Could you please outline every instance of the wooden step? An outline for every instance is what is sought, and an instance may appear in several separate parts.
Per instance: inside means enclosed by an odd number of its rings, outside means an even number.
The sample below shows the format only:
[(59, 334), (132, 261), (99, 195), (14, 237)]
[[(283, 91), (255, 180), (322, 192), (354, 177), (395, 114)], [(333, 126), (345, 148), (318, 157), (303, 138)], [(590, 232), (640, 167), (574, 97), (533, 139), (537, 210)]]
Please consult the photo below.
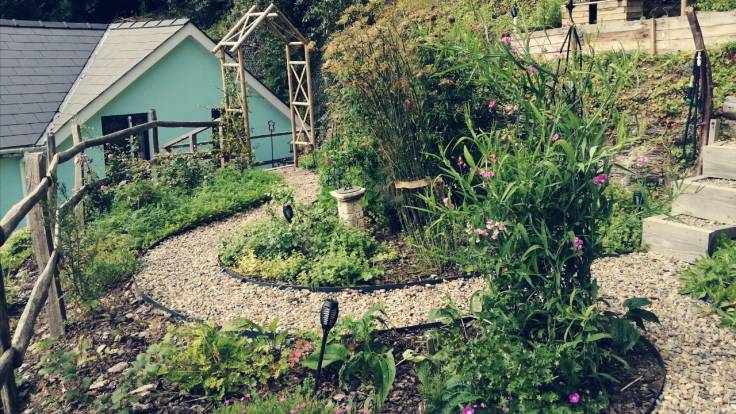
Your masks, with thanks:
[(729, 224), (736, 224), (736, 180), (721, 179), (704, 176), (698, 176), (684, 180), (680, 188), (680, 192), (675, 199), (672, 206), (672, 214), (677, 215), (682, 214)]
[(712, 253), (721, 234), (731, 238), (736, 238), (736, 225), (731, 225), (704, 220), (684, 215), (673, 216), (659, 215), (644, 219), (643, 226), (642, 243), (650, 251), (664, 255), (674, 257), (691, 262), (702, 256)]
[(716, 178), (736, 179), (736, 143), (730, 142), (717, 142), (703, 147), (703, 175)]

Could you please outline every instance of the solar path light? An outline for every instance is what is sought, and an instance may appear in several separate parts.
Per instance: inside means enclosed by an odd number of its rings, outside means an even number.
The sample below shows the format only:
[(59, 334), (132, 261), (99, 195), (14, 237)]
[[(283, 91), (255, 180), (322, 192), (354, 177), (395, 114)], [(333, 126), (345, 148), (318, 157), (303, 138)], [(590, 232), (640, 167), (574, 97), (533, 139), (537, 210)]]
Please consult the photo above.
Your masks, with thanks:
[(327, 339), (329, 331), (335, 326), (339, 312), (338, 302), (330, 299), (329, 299), (324, 302), (320, 311), (320, 321), (322, 328), (323, 334), (317, 368), (314, 387), (315, 394), (319, 386), (323, 361)]

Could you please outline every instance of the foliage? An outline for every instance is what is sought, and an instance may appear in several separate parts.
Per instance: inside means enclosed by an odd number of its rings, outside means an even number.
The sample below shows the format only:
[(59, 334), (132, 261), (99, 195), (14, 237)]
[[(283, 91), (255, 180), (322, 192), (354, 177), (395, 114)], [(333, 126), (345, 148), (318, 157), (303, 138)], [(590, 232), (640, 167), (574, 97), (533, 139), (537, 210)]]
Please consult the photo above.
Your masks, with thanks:
[(280, 176), (260, 171), (242, 170), (233, 164), (211, 174), (206, 181), (193, 188), (173, 187), (148, 179), (121, 184), (115, 187), (105, 189), (104, 193), (111, 193), (113, 201), (109, 213), (90, 217), (92, 220), (84, 228), (80, 227), (72, 213), (62, 217), (62, 249), (65, 253), (62, 257), (61, 265), (62, 273), (78, 299), (84, 302), (95, 299), (107, 289), (128, 277), (137, 267), (137, 257), (139, 253), (166, 237), (199, 224), (217, 219), (254, 206), (266, 200), (272, 186), (280, 181)]
[(33, 253), (31, 247), (31, 237), (29, 229), (22, 229), (13, 233), (8, 239), (0, 248), (0, 269), (3, 275), (8, 276), (14, 274)]
[(736, 240), (729, 240), (725, 239), (720, 240), (717, 250), (711, 256), (699, 259), (681, 274), (680, 278), (683, 284), (682, 292), (688, 294), (697, 299), (704, 300), (708, 302), (712, 311), (720, 317), (722, 324), (736, 331)]
[(381, 267), (376, 265), (383, 248), (376, 240), (361, 229), (347, 227), (339, 223), (334, 207), (317, 204), (311, 206), (297, 205), (292, 224), (272, 213), (269, 219), (248, 226), (241, 233), (223, 241), (220, 246), (220, 258), (226, 266), (235, 266), (243, 274), (312, 286), (339, 285), (347, 286), (368, 283), (383, 273)]
[(64, 392), (60, 401), (52, 401), (67, 409), (74, 404), (84, 404), (89, 402), (91, 398), (88, 392), (92, 382), (91, 378), (80, 376), (80, 370), (90, 359), (88, 349), (91, 345), (91, 340), (83, 335), (71, 350), (59, 349), (54, 347), (58, 344), (58, 340), (48, 338), (40, 341), (35, 351), (45, 352), (40, 358), (36, 368), (41, 376), (51, 382), (59, 381), (63, 386)]
[[(139, 356), (137, 364), (139, 379), (159, 376), (174, 384), (184, 392), (205, 395), (215, 399), (220, 399), (227, 395), (250, 392), (254, 394), (257, 384), (265, 385), (281, 376), (287, 371), (289, 350), (286, 333), (276, 331), (276, 321), (264, 327), (246, 320), (237, 320), (221, 328), (208, 324), (197, 324), (168, 332), (162, 341), (151, 346), (146, 353)], [(243, 334), (247, 331), (257, 331), (254, 337)]]
[(187, 190), (191, 190), (199, 186), (211, 176), (217, 169), (217, 160), (209, 154), (205, 153), (195, 153), (197, 154), (175, 155), (166, 155), (157, 157), (156, 180), (161, 184), (170, 187), (182, 188)]
[[(357, 378), (361, 384), (370, 386), (372, 398), (366, 402), (367, 406), (372, 407), (375, 412), (379, 412), (391, 389), (396, 375), (396, 365), (391, 349), (376, 339), (376, 327), (381, 325), (385, 326), (383, 308), (379, 305), (375, 305), (360, 318), (347, 317), (341, 320), (335, 328), (325, 349), (323, 368), (333, 364), (340, 364), (339, 377), (340, 386), (345, 388), (349, 385), (352, 378)], [(307, 367), (316, 370), (320, 351), (319, 348), (303, 363)]]
[(265, 413), (274, 414), (292, 414), (297, 412), (303, 414), (334, 414), (336, 410), (331, 402), (318, 400), (310, 395), (310, 391), (307, 386), (285, 395), (278, 395), (256, 396), (241, 402), (235, 402), (231, 404), (218, 407), (213, 414), (261, 414)]
[(611, 205), (611, 210), (609, 215), (600, 219), (596, 233), (600, 254), (610, 254), (625, 253), (641, 249), (642, 225), (642, 220), (647, 217), (669, 211), (669, 198), (656, 195), (655, 191), (650, 191), (644, 186), (633, 187), (642, 192), (644, 204), (638, 206), (633, 203), (633, 190), (616, 184), (610, 184), (604, 192)]
[(736, 10), (736, 0), (694, 0), (693, 5), (697, 10), (702, 11), (723, 11)]
[[(590, 273), (591, 262), (600, 248), (599, 225), (610, 217), (611, 201), (606, 190), (612, 165), (611, 158), (629, 141), (625, 116), (616, 109), (617, 99), (635, 65), (633, 60), (625, 60), (618, 65), (606, 65), (590, 59), (584, 68), (571, 65), (558, 73), (509, 43), (458, 29), (452, 42), (430, 44), (446, 63), (467, 76), (466, 81), (477, 85), (476, 90), (482, 90), (492, 119), (489, 127), (477, 131), (470, 111), (468, 115), (469, 135), (443, 147), (436, 158), (441, 165), (442, 175), (422, 199), (433, 221), (426, 231), (437, 247), (425, 246), (430, 252), (489, 275), (490, 289), (476, 293), (471, 302), (472, 317), (477, 317), (474, 334), (455, 328), (440, 335), (435, 367), (426, 372), (428, 390), (441, 390), (430, 398), (440, 412), (450, 412), (463, 406), (482, 403), (498, 409), (511, 408), (521, 412), (573, 412), (578, 409), (566, 400), (570, 393), (584, 394), (581, 410), (591, 410), (606, 404), (605, 385), (614, 381), (609, 369), (639, 342), (639, 334), (633, 324), (657, 318), (641, 308), (647, 301), (635, 300), (625, 302), (629, 312), (622, 317), (603, 311), (598, 304), (598, 288)], [(445, 310), (443, 317), (458, 325), (459, 313)]]

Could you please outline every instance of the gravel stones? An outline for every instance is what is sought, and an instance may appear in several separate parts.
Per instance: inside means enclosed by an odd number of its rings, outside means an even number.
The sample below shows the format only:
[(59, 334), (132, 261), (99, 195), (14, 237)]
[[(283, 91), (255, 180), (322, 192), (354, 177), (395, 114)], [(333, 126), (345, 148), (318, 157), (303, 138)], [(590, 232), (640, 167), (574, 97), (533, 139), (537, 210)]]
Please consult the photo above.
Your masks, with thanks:
[(635, 253), (623, 256), (602, 258), (594, 262), (592, 270), (601, 287), (601, 294), (617, 311), (624, 312), (620, 305), (624, 299), (631, 297), (649, 297), (652, 301), (651, 310), (658, 315), (662, 325), (648, 324), (647, 336), (659, 350), (667, 367), (667, 377), (663, 394), (655, 411), (660, 414), (681, 413), (710, 413), (717, 414), (736, 413), (736, 334), (725, 328), (719, 327), (718, 317), (707, 313), (706, 304), (679, 294), (680, 284), (677, 276), (688, 264), (649, 253)]

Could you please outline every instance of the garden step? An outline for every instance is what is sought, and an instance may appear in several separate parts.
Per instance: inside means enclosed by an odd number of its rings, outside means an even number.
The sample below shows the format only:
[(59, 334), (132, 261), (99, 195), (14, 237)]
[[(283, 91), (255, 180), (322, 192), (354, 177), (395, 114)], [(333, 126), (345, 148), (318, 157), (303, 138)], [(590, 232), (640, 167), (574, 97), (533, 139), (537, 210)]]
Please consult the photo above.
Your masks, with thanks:
[(731, 179), (736, 179), (736, 144), (727, 142), (718, 142), (703, 147), (703, 176)]
[(681, 187), (681, 191), (674, 200), (672, 207), (672, 214), (682, 214), (729, 224), (736, 224), (736, 180), (723, 179), (704, 176), (698, 176), (684, 180)]
[(711, 253), (715, 247), (718, 240), (722, 235), (732, 238), (736, 238), (736, 226), (684, 215), (669, 216), (665, 215), (659, 215), (644, 219), (643, 227), (642, 242), (649, 251), (689, 261), (693, 261), (698, 258)]

